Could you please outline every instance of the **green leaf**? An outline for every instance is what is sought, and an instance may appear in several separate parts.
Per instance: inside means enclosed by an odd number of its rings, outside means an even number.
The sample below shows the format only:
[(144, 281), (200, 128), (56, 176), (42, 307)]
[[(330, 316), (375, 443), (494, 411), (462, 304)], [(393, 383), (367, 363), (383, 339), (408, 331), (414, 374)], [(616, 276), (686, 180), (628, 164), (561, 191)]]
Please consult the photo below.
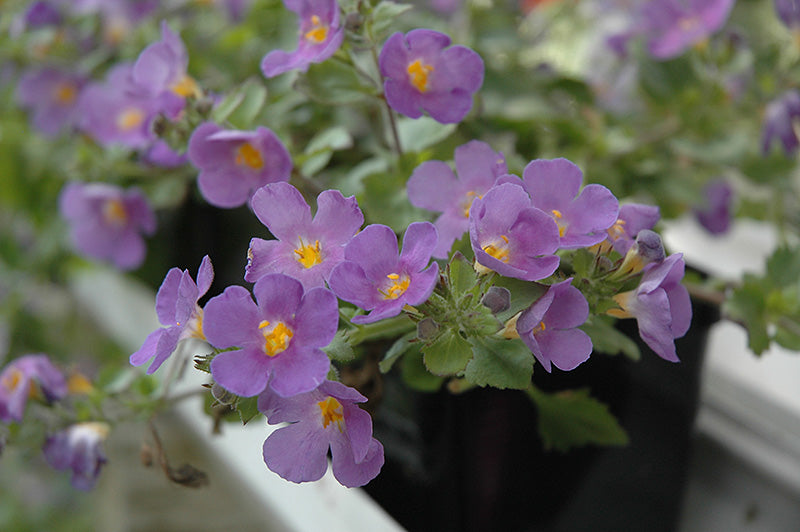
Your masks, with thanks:
[(412, 349), (409, 350), (403, 358), (401, 366), (403, 380), (409, 387), (415, 390), (427, 392), (433, 392), (438, 391), (445, 379), (428, 372), (423, 363), (422, 354), (419, 350), (419, 344), (413, 344)]
[(477, 337), (469, 340), (473, 347), (473, 358), (468, 364), (465, 371), (465, 376), (468, 381), (479, 386), (490, 386), (502, 389), (510, 388), (519, 389), (525, 389), (529, 386), (533, 372), (534, 358), (530, 350), (519, 340), (510, 340), (487, 337)]
[(372, 36), (374, 40), (380, 42), (387, 31), (397, 23), (396, 18), (414, 7), (409, 4), (396, 3), (392, 1), (382, 1), (372, 11)]
[(331, 343), (322, 350), (332, 359), (345, 362), (353, 360), (355, 357), (355, 353), (351, 345), (347, 340), (347, 336), (344, 330), (338, 330)]
[(456, 124), (442, 124), (429, 117), (424, 116), (417, 119), (404, 118), (398, 119), (398, 131), (402, 148), (407, 152), (419, 152), (447, 138), (456, 128)]
[(572, 255), (572, 265), (577, 277), (584, 278), (590, 278), (595, 255), (584, 248), (582, 248), (575, 251)]
[(767, 329), (766, 312), (766, 301), (767, 287), (763, 286), (759, 279), (751, 275), (746, 275), (743, 284), (735, 289), (733, 293), (723, 305), (723, 312), (726, 317), (743, 325), (748, 331), (748, 347), (755, 353), (759, 355), (769, 348), (770, 340)]
[(241, 398), (236, 402), (236, 410), (239, 415), (243, 425), (245, 425), (256, 416), (260, 413), (257, 408), (258, 396), (253, 396), (255, 397)]
[(460, 252), (456, 252), (453, 256), (447, 266), (446, 271), (448, 281), (448, 285), (452, 294), (456, 297), (472, 289), (477, 283), (477, 275), (471, 263)]
[(242, 86), (224, 96), (220, 103), (216, 105), (212, 111), (211, 116), (212, 121), (218, 123), (224, 123), (233, 112), (242, 102), (245, 96), (245, 92)]
[[(788, 330), (778, 325), (773, 338), (777, 344), (786, 349), (794, 351), (800, 351), (800, 335), (793, 331)], [(797, 323), (796, 326), (800, 326)]]
[(766, 266), (767, 272), (766, 276), (771, 282), (774, 287), (782, 288), (796, 284), (800, 281), (800, 247), (796, 248), (791, 248), (783, 246), (775, 250), (776, 251), (768, 258)]
[(382, 373), (388, 373), (396, 361), (414, 345), (411, 341), (416, 338), (416, 331), (407, 333), (396, 340), (385, 354), (383, 359), (379, 363), (379, 368)]
[(536, 283), (505, 277), (499, 277), (494, 280), (494, 285), (506, 288), (510, 291), (511, 297), (510, 307), (505, 311), (498, 314), (497, 318), (504, 322), (519, 312), (527, 308), (546, 292), (547, 286)]
[(591, 338), (594, 352), (598, 352), (610, 355), (615, 355), (621, 353), (633, 360), (639, 360), (641, 356), (639, 348), (635, 341), (615, 328), (612, 324), (601, 318), (596, 316), (591, 321), (580, 326), (580, 329), (587, 333)]
[(316, 101), (325, 104), (333, 105), (350, 104), (372, 100), (373, 89), (362, 84), (353, 67), (339, 61), (329, 60), (321, 63), (313, 64), (309, 67), (307, 73), (299, 77), (296, 83), (295, 88)]
[(472, 347), (468, 341), (461, 337), (457, 330), (445, 329), (432, 344), (422, 346), (425, 366), (434, 375), (445, 376), (456, 375), (463, 371), (472, 357)]
[(527, 392), (538, 408), (538, 427), (545, 449), (553, 449), (564, 452), (572, 448), (591, 444), (620, 446), (629, 444), (628, 436), (606, 405), (589, 396), (589, 389), (569, 390), (550, 394), (531, 386)]
[(251, 79), (246, 82), (241, 89), (243, 96), (241, 101), (227, 117), (227, 121), (236, 128), (246, 130), (252, 128), (257, 117), (267, 100), (267, 90), (265, 86), (262, 82)]
[(345, 149), (352, 147), (353, 143), (353, 139), (349, 133), (344, 127), (336, 126), (323, 131), (313, 137), (309, 142), (304, 152), (308, 157), (302, 164), (301, 169), (301, 173), (306, 176), (313, 176), (325, 167), (332, 157), (333, 151)]

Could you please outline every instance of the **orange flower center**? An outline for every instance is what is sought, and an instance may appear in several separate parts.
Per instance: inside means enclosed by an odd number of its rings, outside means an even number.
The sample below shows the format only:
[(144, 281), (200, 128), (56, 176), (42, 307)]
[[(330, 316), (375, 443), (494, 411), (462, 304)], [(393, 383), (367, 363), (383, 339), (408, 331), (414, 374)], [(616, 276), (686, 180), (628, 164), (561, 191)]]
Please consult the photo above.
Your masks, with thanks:
[(273, 357), (287, 349), (293, 336), (293, 331), (282, 322), (277, 322), (273, 327), (268, 320), (262, 320), (258, 327), (261, 331), (265, 341), (264, 348), (266, 356)]
[(107, 200), (104, 204), (102, 211), (105, 221), (110, 225), (119, 227), (125, 225), (128, 219), (128, 214), (123, 202), (117, 198)]
[(298, 237), (300, 245), (294, 252), (297, 256), (297, 260), (307, 269), (321, 263), (323, 259), (322, 259), (319, 240), (315, 241), (314, 245), (304, 243), (302, 238)]
[(317, 403), (321, 411), (323, 428), (327, 428), (330, 423), (335, 423), (339, 431), (342, 432), (344, 423), (343, 412), (343, 408), (340, 402), (336, 399), (332, 397), (329, 397), (324, 400)]
[(140, 109), (132, 107), (125, 110), (121, 113), (117, 115), (116, 124), (119, 129), (123, 131), (129, 131), (138, 127), (143, 123), (145, 117), (143, 112)]
[(433, 66), (424, 64), (419, 58), (415, 61), (407, 66), (407, 72), (411, 83), (419, 92), (424, 93), (428, 91), (428, 78), (430, 74), (434, 69)]
[(235, 158), (236, 165), (245, 165), (255, 170), (259, 170), (263, 167), (264, 163), (261, 152), (250, 143), (249, 142), (245, 142), (237, 148)]
[(409, 276), (405, 274), (390, 273), (386, 276), (389, 281), (384, 289), (379, 289), (379, 291), (384, 297), (384, 299), (390, 300), (394, 300), (400, 297), (408, 289), (410, 282)]
[(500, 240), (498, 240), (482, 247), (483, 251), (494, 258), (502, 262), (507, 263), (509, 260), (510, 251), (508, 245), (509, 241), (506, 235), (500, 235)]
[(316, 15), (312, 15), (311, 19), (312, 25), (311, 29), (304, 34), (305, 39), (312, 42), (312, 43), (319, 44), (325, 41), (328, 35), (329, 28), (321, 23), (321, 19)]

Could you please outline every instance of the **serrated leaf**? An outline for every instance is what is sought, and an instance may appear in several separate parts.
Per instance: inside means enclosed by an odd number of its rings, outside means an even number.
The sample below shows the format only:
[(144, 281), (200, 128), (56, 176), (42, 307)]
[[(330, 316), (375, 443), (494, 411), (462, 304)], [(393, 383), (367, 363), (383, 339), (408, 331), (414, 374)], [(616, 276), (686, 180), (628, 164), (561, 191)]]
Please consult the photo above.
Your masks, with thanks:
[(617, 330), (613, 325), (598, 317), (597, 317), (579, 327), (590, 336), (593, 346), (593, 351), (610, 355), (615, 355), (621, 353), (633, 360), (639, 360), (641, 356), (640, 350), (635, 341), (623, 333)]
[(452, 329), (446, 329), (439, 335), (435, 341), (422, 347), (425, 367), (433, 374), (441, 376), (447, 376), (456, 375), (463, 371), (472, 357), (472, 346), (468, 341), (461, 337), (459, 333)]
[(447, 272), (448, 285), (452, 294), (456, 297), (472, 289), (477, 284), (477, 275), (471, 263), (460, 252), (456, 252), (453, 256), (447, 266), (446, 272)]
[(575, 251), (572, 255), (572, 265), (577, 277), (586, 278), (590, 277), (590, 274), (595, 256), (585, 248), (582, 248)]
[(404, 335), (396, 340), (385, 354), (383, 359), (379, 363), (379, 370), (383, 373), (388, 373), (396, 361), (414, 345), (410, 342), (416, 337), (416, 331), (412, 331)]
[(466, 367), (465, 376), (469, 382), (483, 387), (488, 386), (503, 389), (509, 388), (518, 389), (525, 389), (529, 386), (533, 372), (534, 358), (530, 350), (519, 340), (510, 340), (486, 337), (477, 337), (469, 340), (473, 347), (473, 357)]
[(253, 396), (255, 397), (241, 398), (236, 402), (236, 410), (239, 415), (243, 425), (245, 425), (260, 413), (257, 408), (258, 396)]
[(434, 375), (427, 371), (423, 363), (422, 354), (419, 349), (419, 344), (412, 344), (412, 348), (407, 351), (406, 356), (403, 357), (401, 365), (402, 372), (401, 374), (406, 385), (415, 390), (427, 392), (434, 392), (439, 390), (445, 378)]
[(355, 357), (355, 353), (352, 347), (346, 338), (345, 330), (338, 330), (331, 343), (322, 350), (332, 359), (345, 362), (351, 360)]
[(248, 80), (242, 88), (243, 97), (242, 100), (228, 116), (226, 120), (236, 128), (246, 130), (252, 128), (256, 118), (262, 109), (267, 99), (267, 90), (265, 86), (262, 82), (254, 80)]
[(531, 386), (527, 392), (538, 408), (538, 429), (545, 449), (553, 449), (564, 452), (574, 447), (581, 447), (589, 444), (611, 446), (627, 445), (629, 441), (626, 433), (606, 405), (589, 396), (589, 389), (570, 390), (554, 393), (547, 393)]

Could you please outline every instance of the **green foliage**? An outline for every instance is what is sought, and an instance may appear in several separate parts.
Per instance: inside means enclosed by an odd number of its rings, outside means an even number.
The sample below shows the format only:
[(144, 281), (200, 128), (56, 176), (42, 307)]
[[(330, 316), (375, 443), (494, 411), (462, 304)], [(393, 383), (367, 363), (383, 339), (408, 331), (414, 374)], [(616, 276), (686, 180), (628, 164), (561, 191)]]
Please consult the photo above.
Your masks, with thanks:
[(456, 331), (452, 329), (447, 329), (432, 342), (423, 346), (425, 368), (435, 375), (444, 376), (461, 374), (473, 356), (471, 344)]
[(592, 341), (594, 352), (615, 355), (621, 353), (635, 361), (640, 360), (641, 354), (638, 345), (628, 336), (615, 329), (612, 323), (607, 319), (601, 316), (595, 316), (579, 328), (589, 335)]
[(470, 338), (474, 356), (467, 366), (464, 375), (469, 382), (483, 387), (488, 386), (503, 389), (509, 388), (516, 389), (526, 389), (529, 385), (533, 373), (534, 357), (530, 350), (519, 340), (510, 340), (488, 337), (482, 338)]

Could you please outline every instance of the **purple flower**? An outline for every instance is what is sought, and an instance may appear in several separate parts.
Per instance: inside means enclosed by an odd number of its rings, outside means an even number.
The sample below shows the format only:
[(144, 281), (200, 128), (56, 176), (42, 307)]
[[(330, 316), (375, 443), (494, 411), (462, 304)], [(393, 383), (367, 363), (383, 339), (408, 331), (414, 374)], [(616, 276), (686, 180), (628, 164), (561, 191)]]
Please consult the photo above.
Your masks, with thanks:
[(63, 18), (57, 7), (50, 2), (41, 0), (38, 0), (31, 3), (26, 10), (24, 16), (24, 22), (26, 27), (31, 28), (35, 28), (53, 25), (56, 26), (62, 24)]
[(78, 251), (88, 257), (111, 262), (121, 269), (126, 270), (137, 268), (144, 260), (146, 249), (142, 234), (151, 235), (156, 229), (156, 218), (144, 195), (137, 189), (124, 190), (116, 186), (98, 183), (70, 183), (63, 188), (59, 200), (59, 207), (61, 214), (70, 223), (72, 240)]
[(194, 132), (189, 140), (188, 153), (189, 159), (200, 171), (198, 178), (198, 185), (204, 198), (213, 205), (226, 208), (236, 207), (246, 203), (257, 189), (270, 183), (288, 181), (292, 170), (292, 163), (289, 153), (283, 144), (271, 130), (260, 126), (254, 131), (223, 130), (219, 125), (208, 122), (199, 126)]
[(188, 55), (184, 44), (178, 35), (173, 32), (165, 21), (161, 23), (161, 40), (150, 45), (141, 52), (134, 65), (132, 72), (132, 79), (134, 83), (148, 91), (154, 98), (165, 92), (169, 92), (182, 98), (191, 96), (196, 98), (200, 96), (201, 92), (196, 82), (187, 74), (188, 62)]
[(143, 152), (142, 156), (143, 160), (149, 164), (165, 168), (171, 168), (183, 165), (189, 160), (186, 154), (180, 154), (171, 148), (165, 141), (158, 139)]
[(787, 157), (791, 157), (800, 146), (800, 142), (794, 128), (794, 123), (800, 116), (800, 92), (796, 90), (789, 90), (768, 104), (766, 108), (762, 130), (761, 150), (763, 155), (768, 155), (772, 144), (776, 138), (780, 141)]
[(419, 118), (425, 110), (433, 118), (442, 123), (456, 123), (461, 121), (472, 107), (472, 94), (480, 88), (483, 82), (484, 68), (482, 59), (475, 51), (463, 46), (450, 46), (451, 40), (447, 35), (432, 30), (416, 29), (404, 35), (398, 32), (389, 37), (382, 48), (379, 59), (380, 70), (385, 79), (384, 89), (387, 102), (397, 112), (411, 118)]
[(735, 0), (652, 0), (642, 7), (642, 18), (640, 30), (647, 38), (648, 51), (654, 58), (666, 60), (679, 56), (687, 49), (695, 44), (704, 40), (724, 26)]
[(800, 0), (774, 0), (774, 6), (776, 13), (783, 24), (788, 28), (792, 30), (796, 30), (800, 29)]
[(41, 68), (28, 71), (22, 75), (17, 88), (16, 98), (22, 107), (30, 109), (33, 113), (32, 121), (34, 126), (46, 135), (53, 136), (77, 124), (79, 115), (78, 104), (80, 94), (85, 82), (84, 77), (78, 74), (53, 68)]
[(605, 186), (594, 184), (588, 185), (581, 190), (583, 175), (580, 169), (573, 163), (563, 158), (550, 160), (538, 159), (530, 162), (523, 171), (523, 186), (530, 196), (533, 206), (552, 216), (558, 226), (560, 239), (559, 247), (563, 249), (574, 249), (593, 245), (605, 239), (607, 230), (617, 219), (619, 208), (618, 201)]
[(726, 233), (730, 227), (732, 219), (733, 198), (734, 200), (733, 190), (729, 183), (723, 179), (718, 179), (708, 183), (703, 189), (704, 203), (703, 205), (695, 207), (694, 212), (696, 218), (701, 225), (710, 233), (714, 235), (718, 235)]
[(151, 374), (172, 354), (180, 340), (191, 337), (205, 339), (202, 326), (203, 312), (196, 302), (208, 291), (213, 280), (214, 274), (213, 267), (208, 256), (204, 256), (197, 274), (197, 285), (188, 271), (175, 268), (170, 269), (160, 287), (156, 299), (156, 310), (160, 324), (167, 327), (158, 329), (149, 335), (140, 349), (130, 356), (130, 363), (135, 366), (139, 366), (153, 359), (146, 373)]
[(585, 322), (589, 314), (589, 306), (581, 292), (571, 284), (572, 278), (553, 285), (530, 307), (523, 311), (517, 321), (516, 330), (520, 337), (546, 371), (551, 372), (551, 364), (565, 371), (572, 370), (589, 358), (593, 348), (589, 335), (577, 328)]
[(291, 53), (280, 50), (271, 51), (262, 60), (261, 69), (264, 76), (270, 78), (291, 70), (296, 69), (305, 72), (311, 63), (319, 63), (331, 57), (341, 46), (344, 36), (344, 28), (340, 26), (339, 15), (339, 7), (336, 0), (283, 0), (286, 8), (296, 13), (299, 18), (299, 40), (297, 49)]
[(497, 178), (508, 172), (503, 154), (495, 151), (486, 143), (479, 141), (472, 141), (456, 148), (454, 156), (457, 175), (443, 161), (428, 161), (421, 164), (414, 170), (407, 184), (409, 201), (417, 207), (442, 213), (434, 223), (439, 239), (432, 255), (437, 258), (446, 258), (455, 240), (459, 239), (469, 228), (469, 212), (474, 199), (483, 195), (493, 186)]
[(107, 460), (102, 445), (110, 430), (108, 424), (97, 422), (86, 422), (72, 425), (65, 429), (47, 438), (43, 448), (43, 452), (46, 460), (50, 466), (57, 470), (72, 470), (71, 484), (74, 488), (85, 491), (91, 490), (94, 486), (101, 469)]
[(477, 263), (504, 276), (517, 278), (530, 281), (540, 280), (552, 274), (558, 266), (559, 258), (553, 255), (558, 248), (559, 242), (559, 230), (553, 218), (544, 212), (532, 206), (529, 196), (521, 186), (513, 183), (505, 183), (496, 186), (489, 190), (484, 197), (474, 200), (470, 213), (470, 239)]
[(370, 225), (355, 236), (345, 248), (345, 261), (336, 266), (329, 279), (329, 285), (338, 297), (370, 312), (353, 318), (353, 323), (361, 324), (374, 322), (398, 315), (404, 305), (416, 305), (426, 301), (431, 294), (438, 280), (438, 266), (435, 262), (428, 266), (437, 239), (436, 228), (430, 222), (416, 222), (409, 225), (404, 236), (402, 253), (398, 253), (397, 237), (391, 228), (378, 224)]
[(254, 304), (249, 292), (241, 286), (232, 286), (206, 304), (204, 312), (204, 332), (209, 343), (220, 349), (239, 348), (218, 354), (211, 363), (211, 371), (215, 381), (232, 393), (242, 396), (253, 396), (263, 391), (268, 382), (274, 392), (285, 397), (311, 391), (324, 381), (330, 366), (329, 359), (320, 348), (329, 344), (338, 329), (338, 303), (334, 294), (324, 288), (313, 288), (304, 292), (301, 282), (282, 274), (269, 274), (258, 280), (253, 289), (258, 305)]
[(275, 183), (257, 190), (250, 204), (259, 219), (278, 240), (264, 240), (256, 237), (251, 240), (245, 276), (245, 281), (254, 282), (267, 273), (284, 273), (301, 281), (306, 289), (324, 285), (335, 266), (344, 260), (344, 248), (363, 224), (364, 218), (354, 197), (345, 198), (338, 190), (325, 190), (317, 198), (318, 211), (312, 221), (311, 210), (298, 190), (288, 183)]
[(678, 362), (673, 339), (682, 337), (687, 332), (691, 322), (692, 310), (688, 290), (680, 283), (683, 277), (685, 265), (681, 254), (673, 254), (662, 261), (645, 266), (639, 285), (635, 290), (618, 294), (613, 297), (622, 310), (613, 309), (607, 313), (618, 318), (636, 318), (641, 338), (659, 357), (672, 362)]
[(19, 357), (8, 364), (0, 374), (0, 421), (7, 423), (13, 421), (22, 422), (27, 400), (32, 397), (40, 397), (49, 403), (64, 398), (67, 393), (67, 383), (62, 373), (52, 364), (47, 356), (43, 354), (33, 354)]
[(622, 255), (626, 255), (629, 250), (633, 245), (638, 232), (644, 229), (652, 229), (660, 218), (660, 212), (659, 207), (641, 204), (625, 204), (620, 207), (617, 220), (607, 230), (607, 240), (600, 245), (609, 251), (611, 247)]
[(332, 459), (332, 469), (335, 477), (343, 486), (356, 487), (365, 485), (378, 474), (384, 462), (383, 447), (372, 435), (372, 421), (370, 415), (355, 404), (366, 401), (365, 397), (355, 390), (335, 381), (324, 381), (316, 390), (285, 399), (267, 388), (258, 398), (258, 409), (267, 416), (269, 424), (291, 423), (274, 431), (266, 440), (263, 447), (263, 457), (268, 468), (287, 480), (297, 483), (319, 480), (328, 468), (327, 452), (330, 448)]

